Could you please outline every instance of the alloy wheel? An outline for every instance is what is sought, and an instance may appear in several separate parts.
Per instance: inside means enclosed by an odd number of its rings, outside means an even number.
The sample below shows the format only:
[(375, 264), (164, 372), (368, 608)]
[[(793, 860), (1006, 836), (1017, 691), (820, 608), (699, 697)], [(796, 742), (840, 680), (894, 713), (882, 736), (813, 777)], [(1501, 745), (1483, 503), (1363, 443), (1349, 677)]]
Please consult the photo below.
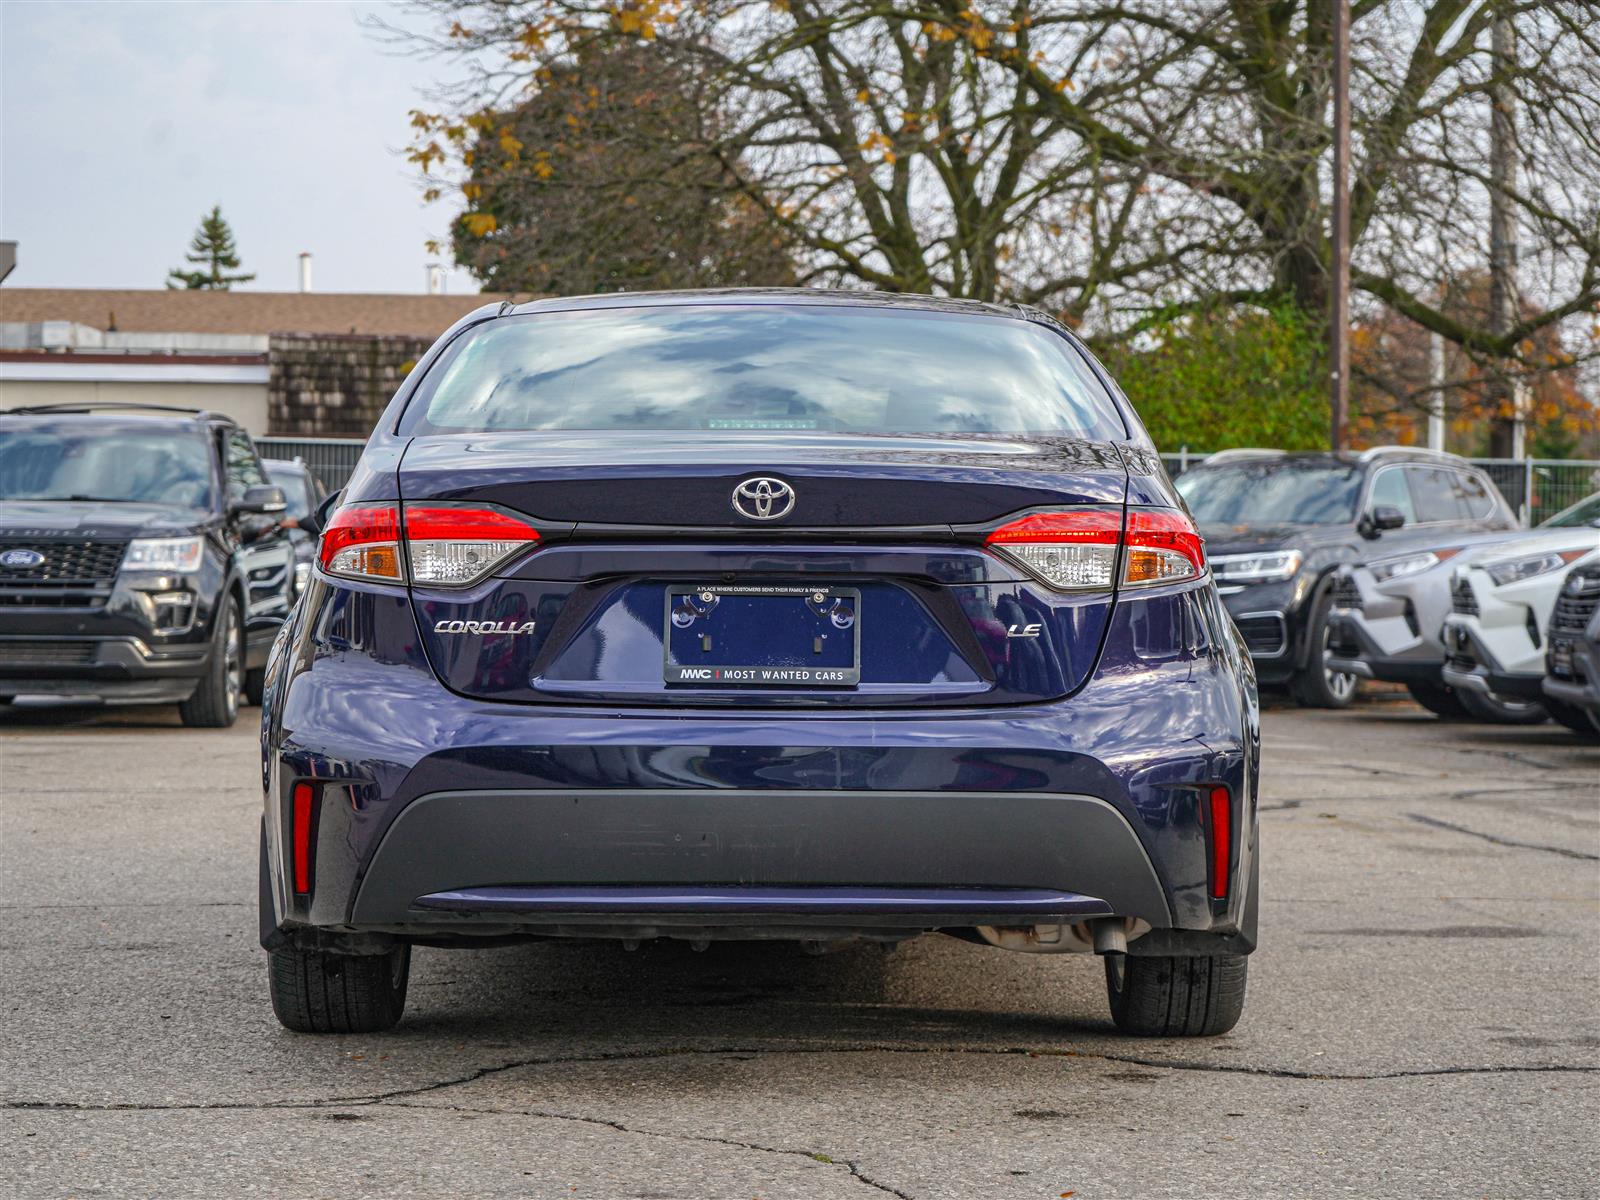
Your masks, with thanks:
[(227, 606), (224, 631), (225, 643), (225, 696), (227, 711), (231, 719), (237, 712), (243, 685), (243, 675), (239, 625), (236, 605), (231, 603)]

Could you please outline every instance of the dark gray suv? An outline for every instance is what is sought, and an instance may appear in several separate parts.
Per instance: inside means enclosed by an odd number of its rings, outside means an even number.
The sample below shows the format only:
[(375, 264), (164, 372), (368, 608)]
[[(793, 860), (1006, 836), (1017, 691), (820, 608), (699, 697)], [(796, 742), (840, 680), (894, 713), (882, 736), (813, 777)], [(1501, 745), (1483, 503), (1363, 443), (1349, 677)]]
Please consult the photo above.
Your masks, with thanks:
[(1268, 450), (1226, 450), (1183, 474), (1176, 482), (1202, 532), (1222, 599), (1240, 629), (1262, 685), (1286, 686), (1301, 704), (1343, 708), (1355, 695), (1356, 676), (1329, 668), (1327, 661), (1335, 567), (1377, 555), (1392, 555), (1412, 545), (1436, 544), (1440, 534), (1517, 529), (1518, 522), (1489, 477), (1456, 455), (1407, 447), (1380, 447), (1357, 453), (1290, 453)]
[(122, 703), (177, 702), (186, 725), (231, 726), (243, 695), (258, 703), (262, 670), (271, 641), (291, 608), (294, 552), (280, 524), (285, 493), (269, 481), (248, 434), (229, 418), (215, 414), (153, 406), (60, 405), (0, 412), (0, 703), (27, 694)]

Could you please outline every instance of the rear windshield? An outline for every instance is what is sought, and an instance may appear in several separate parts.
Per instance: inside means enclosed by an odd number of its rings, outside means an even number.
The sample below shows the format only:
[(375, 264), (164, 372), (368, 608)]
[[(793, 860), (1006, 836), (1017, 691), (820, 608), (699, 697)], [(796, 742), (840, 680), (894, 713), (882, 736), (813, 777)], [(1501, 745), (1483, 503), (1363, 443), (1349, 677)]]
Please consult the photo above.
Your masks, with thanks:
[(1354, 466), (1297, 463), (1292, 460), (1272, 459), (1191, 470), (1181, 475), (1175, 484), (1197, 521), (1203, 524), (1339, 524), (1353, 522), (1361, 481), (1360, 469)]
[(211, 460), (205, 435), (201, 432), (149, 431), (86, 427), (82, 429), (0, 429), (0, 500), (91, 501), (147, 503), (209, 509), (213, 500)]
[(1101, 440), (1127, 436), (1119, 412), (1082, 357), (1065, 338), (1043, 326), (1015, 319), (913, 311), (797, 306), (674, 306), (543, 314), (491, 323), (465, 335), (433, 370), (402, 422), (402, 433), (546, 430), (737, 430), (872, 433), (1052, 433)]

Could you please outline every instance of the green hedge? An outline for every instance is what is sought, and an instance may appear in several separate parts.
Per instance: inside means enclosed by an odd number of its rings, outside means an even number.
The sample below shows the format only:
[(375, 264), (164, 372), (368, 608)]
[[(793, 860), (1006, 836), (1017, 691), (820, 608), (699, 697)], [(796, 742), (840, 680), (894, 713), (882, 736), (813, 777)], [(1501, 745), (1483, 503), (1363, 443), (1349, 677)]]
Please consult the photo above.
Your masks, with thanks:
[(1264, 446), (1295, 450), (1327, 447), (1327, 400), (1318, 366), (1321, 342), (1296, 309), (1285, 307), (1274, 310), (1214, 309), (1176, 317), (1121, 343), (1097, 342), (1096, 349), (1129, 396), (1161, 451), (1175, 452), (1183, 445), (1208, 452), (1236, 446)]

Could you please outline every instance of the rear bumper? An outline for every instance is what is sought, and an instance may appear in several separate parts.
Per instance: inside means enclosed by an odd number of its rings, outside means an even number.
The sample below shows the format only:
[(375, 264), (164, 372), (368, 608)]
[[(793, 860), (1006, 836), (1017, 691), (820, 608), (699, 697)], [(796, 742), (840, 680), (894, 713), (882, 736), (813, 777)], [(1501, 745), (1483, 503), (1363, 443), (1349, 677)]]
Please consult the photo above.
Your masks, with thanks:
[(205, 643), (156, 648), (137, 637), (80, 637), (0, 636), (0, 693), (73, 697), (94, 697), (113, 702), (158, 702), (188, 698), (204, 671), (208, 647)]
[[(1075, 901), (1048, 900), (1028, 918), (1126, 915), (1162, 928), (1173, 924), (1168, 904), (1150, 860), (1126, 819), (1105, 801), (1091, 796), (1032, 793), (743, 790), (452, 791), (420, 797), (405, 808), (380, 842), (355, 898), (352, 923), (364, 929), (441, 924), (454, 927), (476, 919), (530, 926), (660, 920), (671, 896), (711, 887), (697, 918), (848, 917), (839, 900), (854, 891), (857, 916), (920, 927), (950, 918), (963, 925), (1016, 922), (1019, 891), (1075, 896)], [(625, 891), (643, 884), (661, 888), (663, 898), (629, 909)], [(771, 887), (790, 891), (788, 907), (761, 902)], [(579, 895), (559, 888), (574, 881), (603, 890)], [(943, 902), (925, 894), (932, 885), (943, 885)]]

